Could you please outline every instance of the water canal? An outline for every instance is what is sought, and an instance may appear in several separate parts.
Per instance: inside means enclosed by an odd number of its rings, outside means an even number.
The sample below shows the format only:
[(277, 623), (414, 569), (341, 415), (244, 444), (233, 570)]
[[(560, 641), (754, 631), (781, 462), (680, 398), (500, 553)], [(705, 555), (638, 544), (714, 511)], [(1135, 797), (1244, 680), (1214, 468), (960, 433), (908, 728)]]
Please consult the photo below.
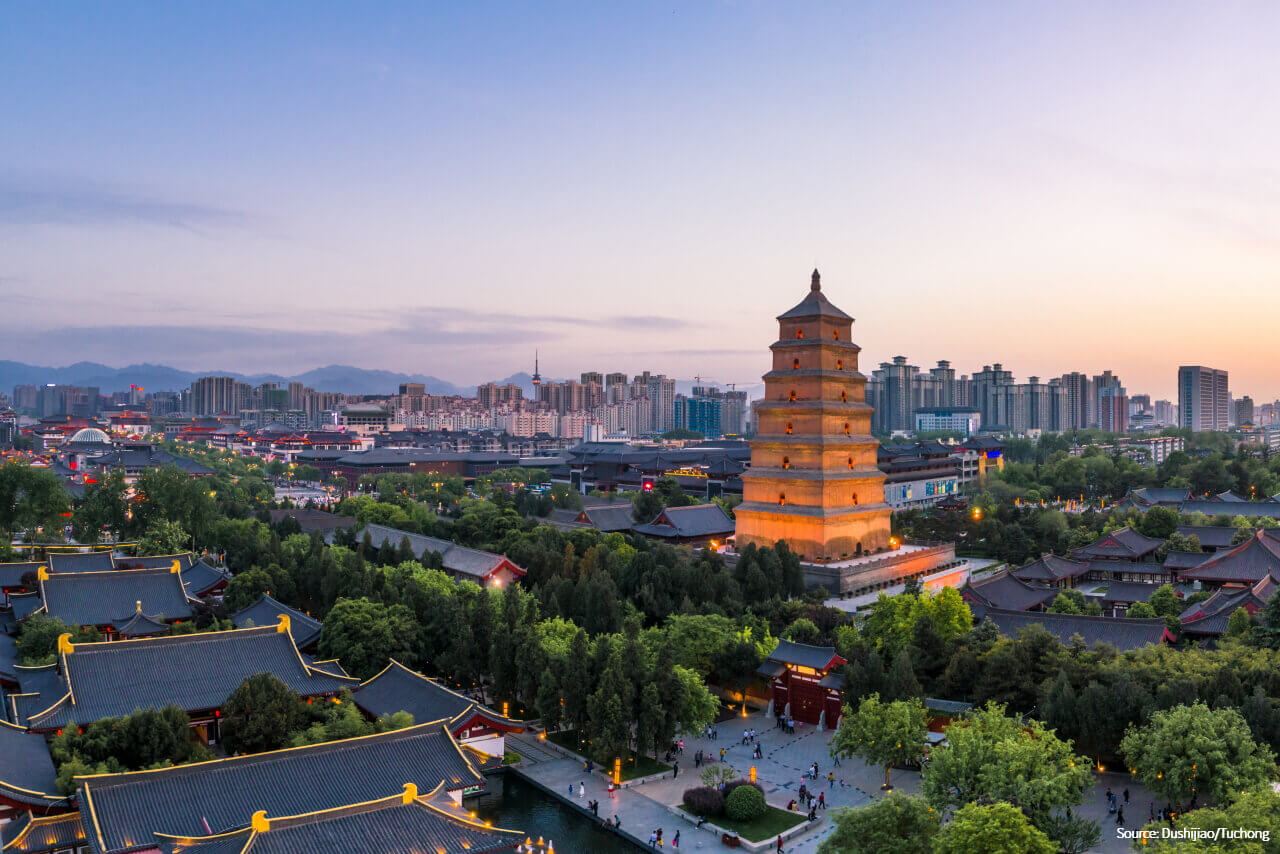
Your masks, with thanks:
[(473, 808), (480, 819), (492, 821), (495, 827), (520, 830), (535, 839), (540, 836), (553, 841), (557, 854), (636, 854), (637, 845), (599, 827), (588, 817), (570, 808), (513, 773), (488, 778), (489, 791), (476, 800)]

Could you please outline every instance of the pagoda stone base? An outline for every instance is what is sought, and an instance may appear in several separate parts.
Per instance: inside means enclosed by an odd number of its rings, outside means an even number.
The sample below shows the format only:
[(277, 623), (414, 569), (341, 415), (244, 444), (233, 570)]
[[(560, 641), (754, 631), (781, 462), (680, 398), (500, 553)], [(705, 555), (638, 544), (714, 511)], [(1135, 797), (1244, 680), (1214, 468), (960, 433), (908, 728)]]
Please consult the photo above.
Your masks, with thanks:
[(905, 545), (894, 551), (852, 559), (822, 563), (803, 561), (806, 588), (824, 587), (832, 596), (855, 595), (872, 592), (878, 587), (888, 587), (903, 583), (908, 578), (925, 576), (938, 571), (949, 564), (958, 562), (954, 543), (924, 545)]

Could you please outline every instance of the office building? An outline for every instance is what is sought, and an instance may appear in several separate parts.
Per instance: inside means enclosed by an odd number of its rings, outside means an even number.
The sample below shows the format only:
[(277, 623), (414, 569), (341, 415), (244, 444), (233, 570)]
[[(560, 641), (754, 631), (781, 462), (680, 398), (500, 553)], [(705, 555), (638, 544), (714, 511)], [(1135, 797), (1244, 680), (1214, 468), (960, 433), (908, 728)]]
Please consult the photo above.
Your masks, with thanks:
[(1215, 431), (1224, 432), (1229, 430), (1229, 408), (1228, 371), (1201, 366), (1181, 366), (1178, 371), (1179, 411), (1179, 426), (1196, 431)]

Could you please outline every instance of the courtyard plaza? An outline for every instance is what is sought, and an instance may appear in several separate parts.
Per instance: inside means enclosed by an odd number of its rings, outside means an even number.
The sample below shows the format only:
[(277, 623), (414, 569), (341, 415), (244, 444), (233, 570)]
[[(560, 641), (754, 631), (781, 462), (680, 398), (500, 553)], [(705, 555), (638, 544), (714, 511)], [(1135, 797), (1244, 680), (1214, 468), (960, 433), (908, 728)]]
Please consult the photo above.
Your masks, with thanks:
[[(678, 759), (680, 773), (630, 785), (609, 795), (608, 778), (597, 765), (592, 774), (584, 773), (582, 762), (546, 750), (539, 759), (519, 745), (528, 735), (510, 745), (530, 761), (522, 762), (518, 773), (541, 784), (564, 801), (585, 810), (589, 801), (599, 800), (599, 821), (618, 816), (624, 834), (647, 847), (650, 831), (662, 827), (665, 848), (677, 829), (681, 832), (680, 849), (717, 850), (723, 847), (718, 834), (708, 829), (695, 829), (693, 820), (675, 811), (686, 789), (701, 785), (700, 769), (693, 766), (698, 749), (718, 763), (720, 747), (726, 750), (724, 762), (746, 779), (753, 764), (769, 805), (784, 809), (797, 796), (802, 783), (816, 794), (824, 792), (826, 805), (806, 833), (786, 841), (783, 849), (790, 854), (813, 854), (832, 831), (831, 808), (865, 806), (883, 794), (884, 769), (855, 758), (843, 759), (838, 767), (828, 752), (833, 731), (797, 723), (794, 734), (782, 731), (761, 711), (744, 718), (734, 718), (718, 724), (718, 739), (685, 736), (685, 751)], [(1102, 841), (1090, 851), (1111, 854), (1132, 851), (1131, 843), (1116, 836), (1115, 814), (1109, 814), (1105, 794), (1108, 787), (1123, 802), (1122, 792), (1128, 788), (1131, 800), (1125, 810), (1126, 825), (1131, 831), (1146, 824), (1152, 799), (1137, 781), (1125, 774), (1101, 773), (1075, 813), (1099, 821)], [(920, 773), (896, 768), (889, 773), (895, 792), (919, 793)], [(753, 759), (754, 744), (742, 744), (743, 730), (754, 729), (763, 754), (761, 759)], [(804, 776), (814, 761), (820, 770), (817, 781)], [(828, 784), (827, 772), (834, 772), (835, 784)], [(547, 748), (546, 742), (536, 741), (536, 748)], [(581, 783), (586, 787), (584, 796), (578, 793)]]

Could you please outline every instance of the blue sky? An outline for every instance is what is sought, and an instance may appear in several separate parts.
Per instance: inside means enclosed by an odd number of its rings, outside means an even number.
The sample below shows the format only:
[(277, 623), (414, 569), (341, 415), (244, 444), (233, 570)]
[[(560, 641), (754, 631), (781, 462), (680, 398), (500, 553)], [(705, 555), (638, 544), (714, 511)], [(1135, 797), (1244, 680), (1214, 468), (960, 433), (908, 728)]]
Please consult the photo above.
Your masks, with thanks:
[(1114, 369), (1133, 391), (1172, 395), (1177, 364), (1204, 363), (1231, 369), (1233, 391), (1269, 400), (1280, 392), (1267, 356), (1280, 328), (1280, 105), (1272, 90), (1280, 74), (1280, 5), (1164, 2), (1038, 4), (614, 3), (210, 4), (18, 2), (0, 9), (0, 357), (39, 363), (156, 361), (181, 367), (290, 372), (336, 362), (480, 381), (527, 368), (537, 347), (548, 375), (619, 369), (752, 382), (766, 369), (773, 317), (801, 298), (816, 265), (834, 302), (856, 317), (864, 370), (901, 353), (923, 366), (946, 357), (965, 373), (997, 360), (1020, 376)]

